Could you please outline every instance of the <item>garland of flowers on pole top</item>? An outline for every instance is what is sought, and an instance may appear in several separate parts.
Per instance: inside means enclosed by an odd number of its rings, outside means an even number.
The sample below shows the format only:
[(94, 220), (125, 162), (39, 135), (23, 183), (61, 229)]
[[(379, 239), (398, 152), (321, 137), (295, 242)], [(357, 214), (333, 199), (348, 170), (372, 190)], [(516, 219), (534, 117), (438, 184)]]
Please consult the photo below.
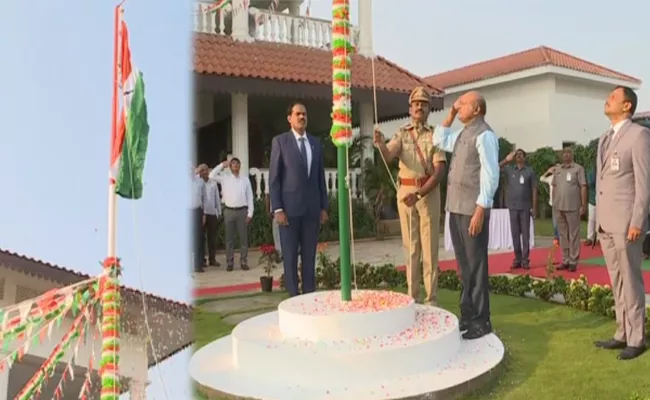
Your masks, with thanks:
[[(83, 310), (75, 319), (69, 330), (55, 347), (36, 373), (27, 383), (14, 399), (17, 400), (29, 400), (40, 394), (47, 379), (54, 375), (56, 367), (70, 349), (73, 350), (73, 356), (75, 359), (82, 339), (89, 325), (91, 325), (94, 306), (99, 300), (99, 295), (94, 291), (88, 298), (88, 303)], [(62, 389), (57, 386), (57, 390), (55, 390), (55, 398), (59, 399), (62, 395)], [(70, 374), (70, 366), (64, 371), (64, 375)]]
[(103, 264), (105, 273), (100, 280), (100, 288), (102, 308), (102, 320), (101, 324), (102, 344), (100, 359), (101, 391), (101, 400), (118, 400), (120, 389), (118, 373), (119, 361), (120, 339), (119, 331), (121, 304), (121, 297), (119, 285), (119, 280), (121, 273), (120, 259), (114, 257), (107, 257)]
[(351, 57), (352, 45), (350, 39), (350, 13), (349, 0), (333, 0), (332, 23), (332, 70), (333, 74), (332, 78), (333, 98), (331, 138), (334, 144), (338, 147), (344, 146), (349, 147), (353, 142), (352, 122), (351, 79)]

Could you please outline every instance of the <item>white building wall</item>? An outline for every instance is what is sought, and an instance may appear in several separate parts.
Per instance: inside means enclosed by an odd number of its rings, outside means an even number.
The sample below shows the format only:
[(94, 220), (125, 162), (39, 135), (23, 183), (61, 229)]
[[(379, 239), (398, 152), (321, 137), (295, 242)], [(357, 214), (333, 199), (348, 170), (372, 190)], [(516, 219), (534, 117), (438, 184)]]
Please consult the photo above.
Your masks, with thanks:
[[(554, 84), (553, 78), (549, 76), (535, 77), (491, 86), (479, 89), (487, 100), (487, 121), (499, 136), (504, 138), (527, 151), (533, 151), (540, 147), (549, 145), (551, 130), (550, 116), (551, 112), (550, 101), (553, 96)], [(444, 102), (445, 106), (443, 111), (432, 113), (429, 118), (429, 124), (434, 125), (441, 123), (447, 115), (452, 105), (462, 93), (453, 93), (445, 96)], [(388, 138), (402, 125), (406, 123), (409, 119), (401, 119), (380, 124), (383, 133)], [(461, 125), (457, 120), (453, 127), (460, 129)]]
[(575, 79), (563, 77), (556, 77), (555, 93), (552, 99), (552, 129), (556, 138), (553, 147), (559, 147), (562, 141), (574, 141), (580, 144), (585, 144), (598, 137), (607, 129), (609, 123), (604, 114), (604, 103), (614, 86), (595, 83), (588, 83)]

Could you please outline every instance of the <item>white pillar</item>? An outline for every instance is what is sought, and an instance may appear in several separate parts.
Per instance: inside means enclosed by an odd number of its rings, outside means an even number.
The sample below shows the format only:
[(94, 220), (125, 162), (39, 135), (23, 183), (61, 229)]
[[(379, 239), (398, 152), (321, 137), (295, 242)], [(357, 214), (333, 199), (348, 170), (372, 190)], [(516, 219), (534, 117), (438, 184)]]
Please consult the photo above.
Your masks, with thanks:
[[(292, 24), (291, 31), (291, 35), (290, 42), (293, 44), (300, 44), (300, 36), (299, 27), (300, 19), (294, 18), (291, 23)], [(301, 16), (300, 15), (300, 3), (293, 2), (288, 5), (288, 11), (289, 15), (297, 17)]]
[(374, 146), (372, 141), (374, 128), (374, 107), (373, 102), (367, 101), (360, 104), (360, 136), (364, 138), (362, 156), (362, 168), (366, 159), (374, 160)]
[[(10, 368), (4, 367), (0, 373), (0, 400), (10, 400), (8, 396), (9, 388), (9, 380)], [(0, 360), (4, 360), (7, 355), (0, 352)]]
[(288, 5), (288, 9), (289, 15), (295, 16), (299, 16), (300, 14), (300, 2), (293, 2)]
[(147, 384), (146, 380), (133, 379), (130, 381), (130, 385), (129, 392), (130, 400), (147, 400), (146, 391)]
[(359, 31), (360, 29), (359, 40), (357, 50), (360, 55), (366, 57), (374, 57), (373, 46), (372, 10), (371, 0), (359, 0), (358, 11)]
[(248, 95), (245, 93), (231, 93), (232, 130), (233, 156), (239, 158), (241, 161), (241, 172), (244, 176), (248, 176), (249, 167), (248, 116)]
[[(374, 146), (373, 142), (374, 120), (374, 107), (372, 101), (365, 101), (360, 104), (360, 110), (359, 114), (360, 126), (359, 133), (361, 138), (363, 138), (362, 145), (361, 163), (362, 172), (367, 160), (374, 162)], [(360, 181), (359, 186), (361, 189), (361, 195), (364, 200), (367, 200), (363, 188), (363, 173), (359, 178)], [(382, 165), (377, 167), (382, 168)]]
[(232, 35), (233, 39), (243, 41), (251, 41), (252, 39), (249, 33), (249, 19), (248, 0), (232, 0)]

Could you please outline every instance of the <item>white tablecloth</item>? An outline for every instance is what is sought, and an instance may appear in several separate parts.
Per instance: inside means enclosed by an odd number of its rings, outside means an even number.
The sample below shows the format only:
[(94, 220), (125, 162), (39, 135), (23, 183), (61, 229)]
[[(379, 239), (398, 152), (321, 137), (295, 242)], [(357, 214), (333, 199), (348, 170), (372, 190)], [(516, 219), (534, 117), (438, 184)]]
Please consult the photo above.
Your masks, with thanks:
[[(490, 211), (489, 232), (489, 238), (488, 249), (492, 250), (507, 249), (512, 249), (513, 247), (510, 225), (509, 209), (493, 209)], [(447, 211), (445, 218), (444, 243), (445, 250), (449, 251), (453, 251), (453, 247), (451, 237), (449, 231), (449, 214)], [(530, 248), (534, 248), (534, 221), (531, 216), (530, 231)]]

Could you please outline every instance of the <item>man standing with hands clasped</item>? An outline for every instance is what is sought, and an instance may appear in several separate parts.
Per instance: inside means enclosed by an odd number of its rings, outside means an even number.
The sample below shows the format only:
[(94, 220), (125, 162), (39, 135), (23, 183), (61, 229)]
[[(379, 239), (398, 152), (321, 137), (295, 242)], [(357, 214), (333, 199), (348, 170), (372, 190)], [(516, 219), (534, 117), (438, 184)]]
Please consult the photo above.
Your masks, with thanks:
[(600, 137), (597, 158), (597, 230), (610, 277), (615, 303), (616, 323), (617, 329), (612, 339), (594, 342), (597, 347), (607, 349), (622, 349), (617, 358), (624, 360), (636, 358), (646, 350), (645, 333), (645, 292), (641, 267), (642, 259), (642, 246), (645, 236), (645, 226), (650, 204), (650, 130), (634, 123), (630, 119), (635, 112), (637, 104), (637, 95), (632, 89), (625, 87), (617, 87), (610, 94), (605, 104), (605, 113), (611, 123), (611, 128)]
[[(477, 92), (472, 91), (460, 96), (454, 104), (442, 125), (436, 127), (433, 136), (433, 144), (443, 150), (453, 153), (449, 169), (446, 208), (450, 214), (449, 227), (462, 284), (460, 304), (461, 315), (459, 330), (464, 331), (463, 338), (468, 340), (480, 338), (492, 332), (490, 317), (488, 267), (489, 218), (494, 196), (499, 184), (500, 169), (498, 156), (499, 150), (498, 138), (485, 121), (487, 107), (485, 99)], [(450, 128), (456, 117), (464, 124), (464, 128), (454, 132)]]
[(567, 147), (562, 150), (563, 163), (553, 171), (551, 184), (553, 188), (553, 210), (557, 224), (559, 236), (559, 242), (562, 249), (563, 263), (557, 269), (567, 269), (572, 272), (576, 271), (580, 253), (580, 218), (586, 214), (587, 206), (587, 183), (584, 168), (580, 165), (574, 162), (574, 156), (572, 147)]
[(298, 282), (298, 254), (301, 258), (302, 294), (314, 292), (316, 288), (315, 263), (320, 226), (328, 220), (327, 211), (329, 207), (323, 160), (323, 150), (319, 140), (306, 132), (307, 124), (307, 111), (303, 103), (295, 102), (287, 108), (287, 120), (290, 126), (290, 130), (273, 138), (271, 151), (269, 181), (272, 210), (279, 226), (284, 269), (284, 284), (291, 297), (300, 294)]

